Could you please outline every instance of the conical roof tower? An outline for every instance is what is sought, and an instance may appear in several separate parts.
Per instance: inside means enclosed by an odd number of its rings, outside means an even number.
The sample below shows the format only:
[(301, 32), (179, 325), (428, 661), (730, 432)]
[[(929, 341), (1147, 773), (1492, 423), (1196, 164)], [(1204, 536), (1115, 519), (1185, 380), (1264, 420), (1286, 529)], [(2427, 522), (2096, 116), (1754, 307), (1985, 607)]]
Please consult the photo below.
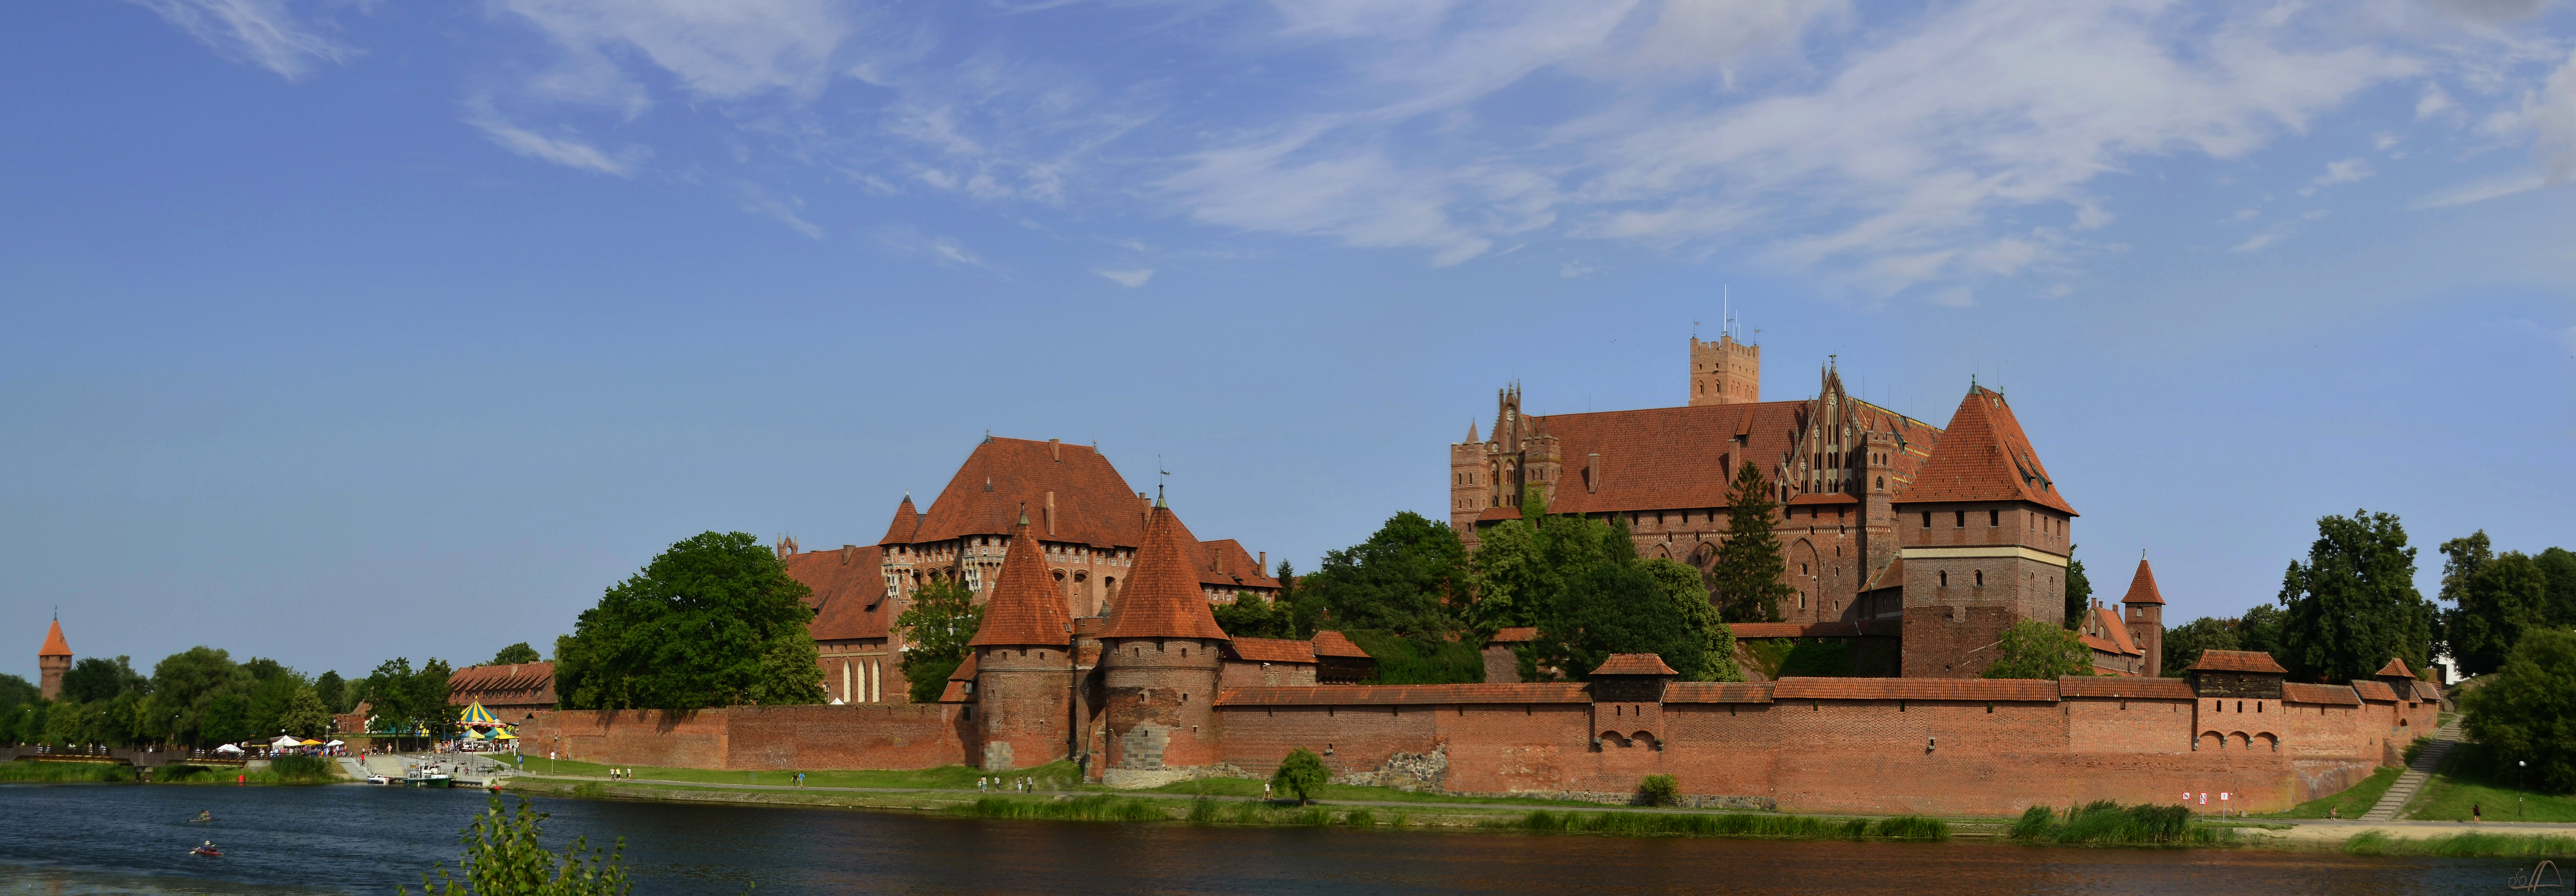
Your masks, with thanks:
[(1231, 639), (1213, 619), (1190, 553), (1180, 542), (1178, 521), (1159, 497), (1150, 512), (1145, 535), (1135, 560), (1134, 570), (1107, 626), (1100, 636), (1104, 639), (1125, 638), (1188, 638)]
[(969, 646), (1064, 646), (1071, 643), (1071, 618), (1050, 576), (1025, 511), (1011, 534), (997, 581), (985, 607), (982, 622)]

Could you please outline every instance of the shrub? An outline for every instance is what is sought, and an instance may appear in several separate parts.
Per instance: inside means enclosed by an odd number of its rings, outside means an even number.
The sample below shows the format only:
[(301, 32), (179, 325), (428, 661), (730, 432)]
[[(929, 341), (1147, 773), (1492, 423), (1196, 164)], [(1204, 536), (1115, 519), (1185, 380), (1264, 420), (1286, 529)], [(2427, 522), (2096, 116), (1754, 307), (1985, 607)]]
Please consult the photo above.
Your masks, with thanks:
[(1344, 825), (1352, 827), (1373, 827), (1376, 823), (1374, 813), (1367, 809), (1356, 809), (1346, 813), (1343, 819)]
[(2144, 804), (2125, 806), (2104, 799), (2070, 809), (2063, 823), (2055, 823), (2053, 812), (2046, 806), (2031, 806), (2015, 823), (2010, 836), (2018, 839), (2066, 844), (2160, 844), (2234, 842), (2235, 830), (2197, 827), (2190, 823), (2190, 810), (2186, 806)]
[(1272, 781), (1277, 793), (1295, 793), (1300, 805), (1305, 805), (1330, 778), (1330, 772), (1318, 755), (1302, 747), (1292, 749), (1275, 772)]
[(1920, 840), (1946, 840), (1950, 836), (1947, 824), (1939, 820), (1917, 816), (1899, 816), (1879, 820), (1870, 825), (1869, 835), (1891, 839)]
[(632, 886), (621, 866), (623, 838), (604, 859), (594, 850), (585, 852), (586, 838), (576, 837), (560, 856), (548, 852), (540, 841), (542, 820), (549, 816), (532, 810), (529, 801), (522, 798), (515, 812), (505, 812), (499, 795), (490, 796), (487, 810), (461, 832), (465, 849), (456, 864), (465, 877), (463, 887), (443, 868), (436, 869), (438, 883), (434, 886), (428, 873), (422, 876), (423, 891), (434, 896), (466, 896), (470, 894), (528, 894), (532, 896), (626, 896)]
[(2009, 836), (2016, 839), (2033, 839), (2046, 838), (2054, 821), (2054, 812), (2048, 806), (2034, 805), (2027, 809), (2014, 825)]
[(2468, 739), (2487, 746), (2498, 767), (2517, 769), (2515, 761), (2528, 761), (2529, 787), (2552, 793), (2576, 793), (2576, 739), (2568, 736), (2564, 720), (2576, 716), (2576, 631), (2536, 630), (2526, 633), (2510, 652), (2502, 670), (2460, 697)]
[(270, 768), (279, 778), (287, 780), (326, 779), (332, 777), (332, 761), (323, 757), (292, 755), (279, 757), (272, 761)]
[(1677, 782), (1673, 775), (1666, 774), (1644, 776), (1638, 786), (1638, 792), (1650, 806), (1677, 806), (1679, 794)]

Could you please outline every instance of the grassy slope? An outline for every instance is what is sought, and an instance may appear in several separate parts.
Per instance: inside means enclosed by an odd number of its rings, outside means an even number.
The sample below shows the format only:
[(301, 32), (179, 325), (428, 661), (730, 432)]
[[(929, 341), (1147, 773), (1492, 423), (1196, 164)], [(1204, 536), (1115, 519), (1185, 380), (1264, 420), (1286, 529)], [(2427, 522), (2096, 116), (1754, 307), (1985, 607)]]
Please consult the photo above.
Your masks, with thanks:
[(2504, 781), (2497, 781), (2489, 768), (2491, 761), (2483, 744), (2463, 743), (2454, 749), (2414, 803), (2406, 817), (2411, 819), (2459, 821), (2469, 819), (2472, 804), (2481, 807), (2485, 820), (2494, 821), (2576, 822), (2576, 797), (2550, 794), (2513, 787), (2509, 773)]
[(2329, 808), (2337, 810), (2337, 815), (2343, 819), (2357, 819), (2377, 803), (2404, 770), (2397, 767), (2382, 767), (2364, 781), (2338, 793), (2304, 803), (2284, 812), (2268, 814), (2262, 817), (2293, 818), (2327, 818)]

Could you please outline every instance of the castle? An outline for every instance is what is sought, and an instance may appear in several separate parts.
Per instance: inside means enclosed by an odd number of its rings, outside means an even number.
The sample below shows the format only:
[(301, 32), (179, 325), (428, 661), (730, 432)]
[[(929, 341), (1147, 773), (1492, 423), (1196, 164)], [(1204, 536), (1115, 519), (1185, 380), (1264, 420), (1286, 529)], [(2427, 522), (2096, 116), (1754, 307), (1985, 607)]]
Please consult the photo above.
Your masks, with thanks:
[[(1618, 655), (1579, 682), (1355, 686), (1356, 648), (1331, 631), (1305, 642), (1232, 637), (1213, 621), (1210, 603), (1276, 587), (1227, 553), (1191, 537), (1168, 505), (1136, 495), (1091, 451), (1058, 443), (987, 439), (925, 515), (905, 501), (879, 545), (809, 553), (780, 545), (792, 572), (815, 587), (824, 677), (836, 705), (728, 708), (676, 714), (646, 711), (540, 713), (522, 736), (590, 761), (725, 768), (918, 768), (960, 763), (1003, 772), (1071, 759), (1088, 779), (1127, 788), (1213, 775), (1267, 774), (1292, 747), (1317, 751), (1340, 781), (1469, 794), (1625, 800), (1643, 775), (1673, 774), (1691, 803), (1827, 811), (1993, 814), (2100, 799), (2272, 811), (2351, 786), (2432, 727), (2441, 693), (2394, 660), (2375, 677), (2341, 684), (2292, 683), (2267, 654), (2208, 650), (2183, 679), (2157, 677), (2164, 601), (2143, 559), (2118, 609), (2096, 604), (2075, 625), (2104, 675), (2043, 680), (1978, 679), (2001, 629), (2024, 618), (2062, 624), (2071, 521), (2076, 516), (2001, 393), (1973, 386), (1943, 429), (1850, 398), (1828, 365), (1819, 396), (1800, 402), (1759, 402), (1757, 349), (1722, 339), (1693, 345), (1692, 403), (1679, 408), (1529, 418), (1506, 388), (1491, 438), (1452, 445), (1453, 515), (1462, 538), (1518, 512), (1518, 495), (1544, 494), (1552, 512), (1624, 517), (1643, 552), (1703, 564), (1722, 535), (1728, 468), (1754, 461), (1786, 505), (1774, 528), (1793, 552), (1789, 574), (1802, 599), (1787, 622), (1736, 624), (1737, 637), (1839, 637), (1895, 644), (1896, 676), (1683, 683), (1653, 655)], [(886, 699), (878, 683), (894, 650), (885, 613), (920, 583), (954, 577), (984, 595), (984, 622), (937, 704)]]

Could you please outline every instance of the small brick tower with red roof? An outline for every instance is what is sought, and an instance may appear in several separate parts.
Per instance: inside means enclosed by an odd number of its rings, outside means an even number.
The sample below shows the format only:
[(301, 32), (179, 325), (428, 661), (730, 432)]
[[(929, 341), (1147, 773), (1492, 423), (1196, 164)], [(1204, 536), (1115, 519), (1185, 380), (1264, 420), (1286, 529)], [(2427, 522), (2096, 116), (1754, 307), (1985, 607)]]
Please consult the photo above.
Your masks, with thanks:
[(64, 637), (58, 619), (53, 620), (48, 634), (39, 651), (38, 660), (40, 671), (40, 692), (43, 700), (55, 700), (59, 696), (64, 675), (72, 665), (73, 655)]
[(1011, 535), (979, 628), (970, 642), (976, 666), (974, 692), (977, 731), (982, 742), (982, 769), (997, 772), (1040, 765), (1071, 755), (1073, 670), (1071, 619), (1045, 568), (1039, 545), (1024, 511)]
[(2001, 393), (1973, 385), (1911, 488), (1893, 501), (1900, 555), (1905, 562), (1901, 675), (1910, 678), (1976, 678), (1995, 657), (1991, 648), (2009, 626), (2030, 618), (2062, 626), (2065, 620), (2064, 577), (2069, 557), (2069, 524), (2076, 513), (2057, 490)]
[(1179, 539), (1180, 524), (1159, 496), (1150, 512), (1132, 576), (1100, 636), (1102, 655), (1099, 667), (1105, 703), (1102, 722), (1106, 730), (1106, 752), (1095, 779), (1117, 787), (1146, 787), (1200, 776), (1200, 768), (1220, 763), (1219, 738), (1213, 709), (1221, 667), (1222, 645), (1231, 640), (1212, 618), (1188, 552)]
[(2127, 594), (2121, 600), (2127, 607), (2124, 622), (2133, 642), (2143, 651), (2146, 665), (2145, 677), (2159, 677), (2161, 673), (2161, 648), (2164, 629), (2161, 614), (2165, 601), (2161, 596), (2148, 561), (2142, 556)]

